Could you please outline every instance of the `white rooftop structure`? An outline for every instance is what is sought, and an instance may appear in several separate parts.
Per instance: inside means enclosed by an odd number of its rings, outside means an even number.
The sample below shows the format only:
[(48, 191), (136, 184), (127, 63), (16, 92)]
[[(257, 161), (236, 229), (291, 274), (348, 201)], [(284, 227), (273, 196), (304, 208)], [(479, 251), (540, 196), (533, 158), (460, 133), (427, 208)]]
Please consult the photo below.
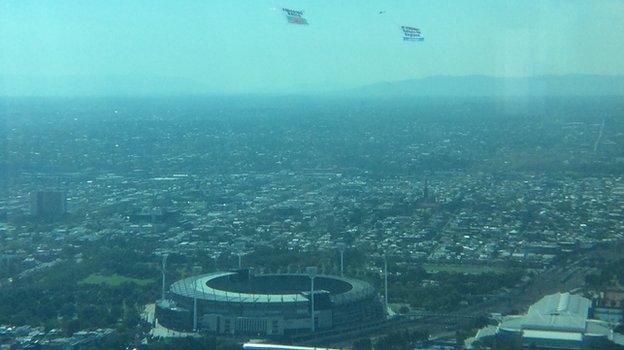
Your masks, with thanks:
[(471, 344), (475, 341), (483, 342), (492, 337), (520, 337), (523, 346), (535, 345), (537, 349), (588, 349), (608, 342), (624, 345), (624, 336), (613, 332), (608, 323), (590, 318), (591, 304), (590, 300), (581, 296), (568, 293), (557, 293), (544, 297), (530, 307), (526, 315), (512, 316), (505, 316), (497, 328), (490, 326), (479, 331)]
[(527, 315), (523, 317), (522, 325), (522, 329), (545, 330), (545, 329), (571, 332), (575, 331), (580, 332), (584, 331), (589, 314), (591, 303), (589, 299), (576, 295), (572, 295), (568, 293), (559, 293), (546, 296), (530, 307)]

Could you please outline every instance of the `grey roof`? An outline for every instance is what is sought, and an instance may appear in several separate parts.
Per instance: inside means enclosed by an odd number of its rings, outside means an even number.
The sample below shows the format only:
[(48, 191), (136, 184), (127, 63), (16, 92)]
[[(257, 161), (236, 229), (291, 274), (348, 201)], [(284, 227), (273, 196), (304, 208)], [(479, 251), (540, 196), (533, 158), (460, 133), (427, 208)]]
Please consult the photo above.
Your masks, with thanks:
[[(559, 331), (580, 332), (584, 332), (586, 327), (586, 322), (588, 317), (591, 304), (590, 300), (586, 298), (568, 293), (559, 293), (550, 295), (544, 297), (530, 307), (527, 315), (522, 318), (521, 325), (522, 329)], [(518, 320), (512, 323), (514, 325), (502, 323), (501, 327), (506, 328), (516, 328)]]
[(498, 328), (500, 329), (512, 331), (517, 331), (523, 328), (522, 327), (522, 326), (525, 316), (512, 315), (510, 316), (504, 316), (502, 322), (500, 323)]
[(607, 322), (599, 320), (587, 320), (585, 332), (586, 335), (595, 336), (600, 336), (609, 335), (612, 331)]
[(611, 340), (615, 343), (619, 345), (620, 345), (624, 346), (624, 335), (617, 333), (613, 333), (612, 338)]
[(495, 326), (485, 326), (487, 327), (481, 329), (477, 332), (476, 339), (478, 339), (493, 336), (497, 334), (498, 328)]
[[(583, 297), (566, 293), (558, 293), (544, 297), (530, 307), (527, 315), (515, 316), (505, 316), (499, 325), (495, 334), (501, 331), (520, 333), (523, 338), (530, 338), (575, 341), (582, 341), (584, 337), (604, 337), (617, 344), (624, 345), (624, 336), (613, 331), (607, 322), (588, 318), (591, 305), (591, 301)], [(477, 333), (476, 340), (494, 335), (489, 327), (481, 330)]]
[(591, 306), (591, 301), (587, 298), (578, 295), (574, 295), (566, 292), (567, 293), (558, 293), (545, 296), (529, 308), (529, 314), (538, 314), (563, 315), (581, 317), (587, 318), (589, 314), (589, 309)]
[[(307, 303), (309, 299), (306, 292), (291, 294), (259, 294), (230, 292), (214, 288), (208, 286), (207, 282), (213, 279), (225, 276), (237, 274), (234, 272), (216, 272), (208, 274), (186, 278), (172, 284), (169, 289), (171, 292), (182, 296), (204, 300), (245, 303), (292, 303), (303, 302)], [(333, 276), (319, 275), (316, 277), (322, 277), (338, 279), (345, 281), (351, 284), (352, 288), (348, 292), (330, 296), (333, 301), (339, 303), (344, 302), (358, 295), (374, 293), (374, 289), (370, 284), (358, 280)]]

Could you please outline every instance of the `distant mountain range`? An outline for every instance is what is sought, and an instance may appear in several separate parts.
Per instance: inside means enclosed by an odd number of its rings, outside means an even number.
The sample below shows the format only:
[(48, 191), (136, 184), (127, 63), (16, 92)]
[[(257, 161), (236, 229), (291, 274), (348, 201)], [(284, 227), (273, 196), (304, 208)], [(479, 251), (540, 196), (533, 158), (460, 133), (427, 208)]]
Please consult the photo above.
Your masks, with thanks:
[[(301, 85), (293, 89), (282, 88), (272, 94), (287, 95), (291, 94), (306, 95), (375, 96), (399, 97), (404, 96), (464, 96), (469, 97), (490, 96), (589, 96), (624, 95), (624, 76), (580, 75), (548, 75), (532, 77), (506, 78), (478, 75), (466, 76), (436, 76), (400, 81), (379, 83), (351, 89), (331, 89)], [(202, 82), (174, 77), (102, 76), (94, 77), (82, 76), (38, 77), (0, 75), (0, 96), (169, 96), (193, 94), (198, 95), (224, 94), (208, 88)]]
[(624, 95), (624, 76), (578, 75), (548, 75), (532, 77), (504, 78), (478, 75), (471, 75), (467, 76), (433, 76), (424, 78), (374, 84), (344, 91), (348, 95), (403, 96), (502, 96), (593, 96)]

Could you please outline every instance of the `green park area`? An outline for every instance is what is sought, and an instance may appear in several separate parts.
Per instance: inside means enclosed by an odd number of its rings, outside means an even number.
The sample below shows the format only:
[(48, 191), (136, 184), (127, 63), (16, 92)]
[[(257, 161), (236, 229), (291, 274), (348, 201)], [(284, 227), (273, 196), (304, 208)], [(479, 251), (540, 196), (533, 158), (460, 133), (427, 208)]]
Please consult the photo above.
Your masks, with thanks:
[(111, 287), (118, 286), (125, 283), (132, 283), (141, 286), (145, 286), (154, 283), (154, 279), (143, 279), (127, 277), (122, 275), (115, 274), (109, 275), (104, 275), (97, 273), (90, 275), (84, 279), (79, 282), (79, 284), (97, 284), (111, 286)]

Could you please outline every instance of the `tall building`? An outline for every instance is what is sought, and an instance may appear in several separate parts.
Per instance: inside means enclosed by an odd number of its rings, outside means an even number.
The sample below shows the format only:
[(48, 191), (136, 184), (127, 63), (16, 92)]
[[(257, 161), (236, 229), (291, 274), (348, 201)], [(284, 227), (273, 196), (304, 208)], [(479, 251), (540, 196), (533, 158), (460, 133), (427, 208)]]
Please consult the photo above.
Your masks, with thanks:
[(31, 192), (30, 197), (30, 205), (31, 215), (37, 217), (58, 217), (67, 213), (66, 194), (60, 191), (51, 191), (39, 191)]

